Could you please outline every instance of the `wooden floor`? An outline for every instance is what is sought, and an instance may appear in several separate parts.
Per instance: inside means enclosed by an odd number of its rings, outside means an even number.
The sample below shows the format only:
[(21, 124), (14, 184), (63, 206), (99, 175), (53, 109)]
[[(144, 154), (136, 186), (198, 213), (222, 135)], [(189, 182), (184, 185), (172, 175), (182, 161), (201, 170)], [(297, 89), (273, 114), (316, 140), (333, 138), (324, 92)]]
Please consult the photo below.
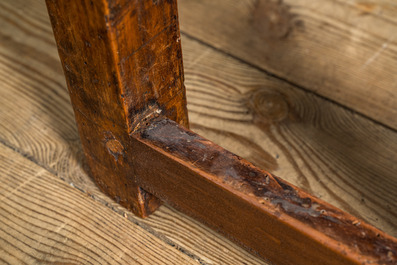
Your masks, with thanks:
[[(365, 1), (351, 0), (179, 0), (179, 7), (189, 114), (192, 129), (213, 141), (319, 197), (359, 217), (392, 235), (397, 236), (397, 7), (394, 0)], [(196, 221), (167, 206), (163, 206), (152, 216), (144, 220), (137, 218), (102, 193), (84, 171), (84, 160), (71, 106), (44, 2), (40, 0), (0, 0), (0, 264), (267, 264)]]

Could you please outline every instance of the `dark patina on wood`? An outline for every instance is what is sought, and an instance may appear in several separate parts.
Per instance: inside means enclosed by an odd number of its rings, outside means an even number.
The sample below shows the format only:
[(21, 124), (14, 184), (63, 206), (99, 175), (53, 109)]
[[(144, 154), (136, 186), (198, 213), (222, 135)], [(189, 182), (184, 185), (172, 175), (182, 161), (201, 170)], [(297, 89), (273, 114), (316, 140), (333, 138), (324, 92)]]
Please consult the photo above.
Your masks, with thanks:
[(318, 199), (269, 173), (255, 167), (247, 161), (227, 151), (187, 129), (188, 124), (176, 1), (78, 0), (64, 1), (46, 0), (78, 125), (83, 147), (91, 173), (100, 187), (117, 201), (143, 218), (154, 211), (161, 202), (157, 197), (205, 223), (269, 261), (280, 264), (397, 264), (397, 240), (360, 220)]
[(161, 202), (137, 186), (134, 179), (132, 165), (132, 146), (129, 137), (130, 130), (141, 120), (141, 114), (153, 104), (162, 108), (163, 115), (188, 127), (185, 93), (183, 82), (183, 69), (176, 1), (127, 1), (121, 0), (75, 1), (63, 1), (49, 0), (46, 1), (67, 83), (85, 155), (92, 175), (100, 187), (118, 202), (143, 217), (149, 215)]
[(397, 240), (372, 226), (309, 194), (275, 176), (254, 166), (249, 162), (169, 120), (156, 118), (150, 125), (140, 129), (134, 136), (138, 142), (134, 144), (136, 149), (133, 160), (137, 183), (171, 205), (185, 212), (247, 247), (252, 251), (269, 260), (278, 264), (395, 264), (397, 260)]

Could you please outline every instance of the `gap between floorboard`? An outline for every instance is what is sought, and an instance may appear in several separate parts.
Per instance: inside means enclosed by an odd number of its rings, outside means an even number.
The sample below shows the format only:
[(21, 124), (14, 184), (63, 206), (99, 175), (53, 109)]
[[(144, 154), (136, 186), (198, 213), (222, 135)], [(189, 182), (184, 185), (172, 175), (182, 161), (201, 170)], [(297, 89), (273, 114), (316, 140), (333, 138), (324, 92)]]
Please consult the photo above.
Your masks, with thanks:
[[(225, 55), (236, 60), (265, 74), (276, 79), (286, 83), (287, 84), (297, 88), (305, 92), (306, 93), (311, 94), (315, 96), (330, 102), (342, 108), (360, 116), (375, 123), (376, 124), (388, 129), (392, 130), (393, 132), (397, 132), (397, 130), (390, 126), (372, 118), (366, 115), (340, 103), (336, 101), (319, 94), (287, 79), (279, 76), (265, 69), (264, 69), (257, 65), (228, 52), (214, 46), (186, 32), (181, 30), (181, 36), (186, 37), (199, 43), (207, 47)], [(183, 46), (183, 39), (182, 44)]]

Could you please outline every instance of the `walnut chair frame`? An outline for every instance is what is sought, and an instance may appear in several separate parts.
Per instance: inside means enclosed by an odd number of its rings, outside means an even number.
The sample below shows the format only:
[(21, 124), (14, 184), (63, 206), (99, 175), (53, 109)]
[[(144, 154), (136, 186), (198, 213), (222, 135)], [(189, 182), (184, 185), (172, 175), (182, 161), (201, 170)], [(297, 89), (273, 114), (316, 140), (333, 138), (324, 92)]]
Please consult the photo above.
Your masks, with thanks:
[(230, 238), (252, 252), (275, 264), (397, 264), (397, 239), (311, 195), (279, 178), (254, 166), (249, 162), (189, 130), (186, 104), (181, 47), (176, 0), (46, 0), (83, 147), (90, 173), (102, 190), (140, 217), (145, 217), (152, 213), (163, 201), (202, 222)]

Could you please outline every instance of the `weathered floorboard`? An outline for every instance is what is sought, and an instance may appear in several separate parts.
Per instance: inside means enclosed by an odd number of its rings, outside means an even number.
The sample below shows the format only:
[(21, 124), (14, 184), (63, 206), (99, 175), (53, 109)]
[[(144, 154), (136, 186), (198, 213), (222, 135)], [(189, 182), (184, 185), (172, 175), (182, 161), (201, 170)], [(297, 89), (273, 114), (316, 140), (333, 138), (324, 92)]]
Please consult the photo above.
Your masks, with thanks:
[[(83, 159), (83, 154), (63, 74), (57, 53), (44, 1), (5, 1), (0, 4), (9, 8), (0, 8), (2, 22), (4, 26), (0, 32), (0, 79), (2, 83), (0, 87), (1, 96), (0, 121), (0, 138), (2, 142), (28, 157), (71, 185), (88, 194), (98, 201), (108, 206), (122, 215), (127, 215), (131, 222), (137, 223), (170, 245), (205, 264), (241, 264), (245, 262), (251, 264), (264, 264), (264, 262), (200, 223), (166, 206), (161, 207), (155, 214), (144, 220), (137, 218), (99, 190), (93, 180), (89, 178), (82, 167)], [(20, 19), (20, 12), (24, 13), (23, 20)], [(17, 108), (18, 104), (22, 104), (24, 108)]]
[(246, 158), (258, 166), (263, 168), (331, 203), (363, 219), (395, 236), (397, 235), (397, 179), (395, 175), (397, 159), (397, 135), (395, 131), (388, 129), (327, 101), (271, 77), (201, 44), (185, 39), (184, 44), (186, 83), (189, 102), (188, 106), (193, 130), (219, 144), (223, 147)]
[(230, 0), (181, 0), (179, 4), (181, 31), (202, 41), (236, 56), (281, 78), (337, 102), (397, 130), (397, 76), (396, 72), (397, 66), (397, 13), (396, 2), (391, 0), (372, 1), (320, 0), (246, 0), (242, 1)]
[(69, 186), (51, 173), (1, 143), (0, 146), (0, 264), (129, 264), (199, 264), (197, 261), (177, 250), (142, 228), (103, 205), (94, 201), (88, 196)]
[[(286, 84), (225, 55), (190, 39), (182, 35), (182, 40), (189, 111), (193, 130), (234, 152), (343, 209), (362, 218), (392, 235), (397, 236), (396, 221), (396, 180), (395, 175), (397, 160), (397, 138), (396, 133), (327, 101)], [(1, 141), (23, 153), (66, 181), (122, 214), (126, 211), (101, 193), (81, 168), (82, 152), (74, 119), (44, 3), (40, 1), (15, 1), (1, 1), (0, 15), (3, 27), (0, 33), (0, 94), (0, 137)], [(201, 224), (168, 207), (163, 207), (147, 220), (138, 220), (127, 212), (128, 218), (150, 230), (167, 242), (201, 259), (203, 263), (212, 264), (258, 264), (262, 262)], [(287, 100), (289, 109), (287, 117), (276, 113), (276, 121), (269, 126), (263, 124), (266, 104), (265, 95), (276, 94), (269, 103)], [(259, 95), (257, 101), (251, 100), (254, 94)], [(285, 104), (281, 103), (281, 108), (285, 110)]]

